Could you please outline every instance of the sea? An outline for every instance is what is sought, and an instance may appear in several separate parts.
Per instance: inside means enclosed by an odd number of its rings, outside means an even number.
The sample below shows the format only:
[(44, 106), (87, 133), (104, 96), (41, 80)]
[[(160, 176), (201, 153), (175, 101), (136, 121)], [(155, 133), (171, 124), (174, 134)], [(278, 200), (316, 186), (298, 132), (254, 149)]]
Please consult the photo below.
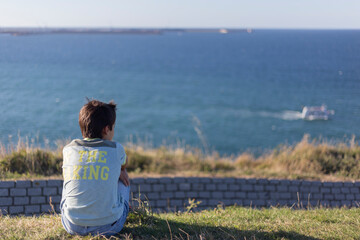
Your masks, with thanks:
[[(225, 34), (211, 33), (185, 33), (167, 32), (159, 35), (123, 34), (54, 34), (15, 36), (0, 34), (0, 141), (4, 146), (20, 139), (43, 146), (54, 146), (58, 140), (82, 138), (78, 123), (78, 114), (81, 107), (87, 102), (86, 98), (107, 101), (114, 100), (117, 104), (117, 116), (114, 140), (124, 144), (137, 144), (146, 147), (157, 147), (161, 146), (198, 148), (207, 153), (215, 151), (222, 155), (235, 155), (247, 151), (256, 153), (270, 150), (284, 144), (294, 144), (302, 139), (306, 133), (313, 139), (325, 139), (329, 141), (347, 141), (353, 137), (358, 141), (360, 134), (360, 30), (258, 30)], [(324, 105), (335, 112), (331, 119), (324, 121), (306, 121), (301, 118), (302, 106), (319, 106)]]

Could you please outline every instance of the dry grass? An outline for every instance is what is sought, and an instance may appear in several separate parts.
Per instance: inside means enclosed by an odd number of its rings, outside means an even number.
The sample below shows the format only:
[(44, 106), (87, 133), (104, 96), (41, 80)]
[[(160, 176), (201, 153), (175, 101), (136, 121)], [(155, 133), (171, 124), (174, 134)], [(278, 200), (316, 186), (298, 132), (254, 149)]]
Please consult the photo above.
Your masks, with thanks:
[[(235, 177), (276, 178), (321, 180), (339, 181), (360, 179), (360, 148), (353, 138), (347, 142), (337, 143), (330, 143), (325, 140), (310, 140), (307, 134), (301, 141), (293, 145), (282, 145), (269, 152), (257, 157), (247, 151), (237, 156), (221, 156), (215, 152), (207, 154), (200, 150), (187, 147), (175, 147), (145, 148), (138, 145), (128, 144), (125, 149), (129, 158), (128, 170), (131, 177), (162, 176), (196, 176)], [(57, 177), (61, 175), (62, 154), (61, 150), (66, 142), (59, 142), (56, 150), (44, 149), (20, 142), (14, 147), (5, 147), (0, 144), (0, 178), (5, 179)]]

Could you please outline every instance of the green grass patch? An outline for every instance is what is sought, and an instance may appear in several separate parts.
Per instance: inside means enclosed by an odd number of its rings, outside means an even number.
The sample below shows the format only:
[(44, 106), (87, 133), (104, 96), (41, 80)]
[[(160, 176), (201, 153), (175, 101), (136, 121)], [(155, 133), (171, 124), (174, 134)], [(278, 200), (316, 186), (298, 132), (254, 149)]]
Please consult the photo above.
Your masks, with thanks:
[[(224, 209), (220, 207), (215, 209), (198, 212), (154, 214), (149, 212), (137, 211), (131, 213), (120, 235), (111, 239), (245, 239), (303, 239), (307, 240), (324, 239), (360, 239), (360, 219), (359, 221), (360, 209), (355, 208), (327, 209), (323, 208), (309, 209), (274, 208), (266, 209), (255, 209), (240, 207), (228, 207)], [(61, 227), (60, 215), (44, 215), (37, 217), (18, 217), (0, 216), (0, 239), (105, 239), (101, 237), (89, 237), (71, 236)]]

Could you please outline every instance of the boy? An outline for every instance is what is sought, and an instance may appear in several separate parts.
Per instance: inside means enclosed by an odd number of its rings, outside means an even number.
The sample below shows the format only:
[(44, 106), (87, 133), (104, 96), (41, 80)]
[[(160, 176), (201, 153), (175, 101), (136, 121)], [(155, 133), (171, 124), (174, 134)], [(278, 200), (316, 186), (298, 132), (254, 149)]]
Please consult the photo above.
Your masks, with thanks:
[(129, 196), (130, 188), (129, 179), (126, 170), (126, 164), (127, 158), (123, 146), (116, 142), (111, 141), (114, 135), (114, 131), (116, 116), (116, 104), (112, 102), (108, 104), (95, 100), (91, 100), (82, 107), (79, 114), (79, 125), (84, 139), (76, 139), (64, 147), (63, 152), (63, 172), (64, 180), (62, 198), (60, 207), (62, 215), (62, 223), (66, 231), (71, 234), (88, 235), (103, 235), (108, 237), (117, 233), (122, 229), (129, 211)]

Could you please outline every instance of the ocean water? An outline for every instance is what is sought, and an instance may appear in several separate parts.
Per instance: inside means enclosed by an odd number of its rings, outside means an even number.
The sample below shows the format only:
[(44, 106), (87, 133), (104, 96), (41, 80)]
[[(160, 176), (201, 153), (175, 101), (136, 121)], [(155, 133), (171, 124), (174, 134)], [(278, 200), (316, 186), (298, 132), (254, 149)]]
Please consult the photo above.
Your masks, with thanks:
[[(78, 125), (78, 112), (87, 97), (108, 101), (112, 99), (119, 105), (114, 139), (123, 143), (129, 141), (140, 142), (149, 146), (173, 145), (201, 147), (205, 152), (215, 150), (223, 154), (236, 154), (247, 150), (260, 151), (271, 148), (283, 143), (293, 143), (300, 140), (306, 132), (314, 138), (320, 137), (336, 141), (360, 135), (360, 31), (255, 30), (252, 34), (244, 33), (225, 34), (203, 33), (190, 33), (184, 34), (168, 33), (161, 35), (101, 35), (97, 34), (33, 35), (18, 37), (0, 34), (0, 141), (5, 144), (11, 139), (15, 142), (19, 133), (40, 144), (53, 144), (55, 140), (82, 137)], [(299, 118), (303, 106), (325, 104), (336, 113), (329, 121), (305, 121)]]

